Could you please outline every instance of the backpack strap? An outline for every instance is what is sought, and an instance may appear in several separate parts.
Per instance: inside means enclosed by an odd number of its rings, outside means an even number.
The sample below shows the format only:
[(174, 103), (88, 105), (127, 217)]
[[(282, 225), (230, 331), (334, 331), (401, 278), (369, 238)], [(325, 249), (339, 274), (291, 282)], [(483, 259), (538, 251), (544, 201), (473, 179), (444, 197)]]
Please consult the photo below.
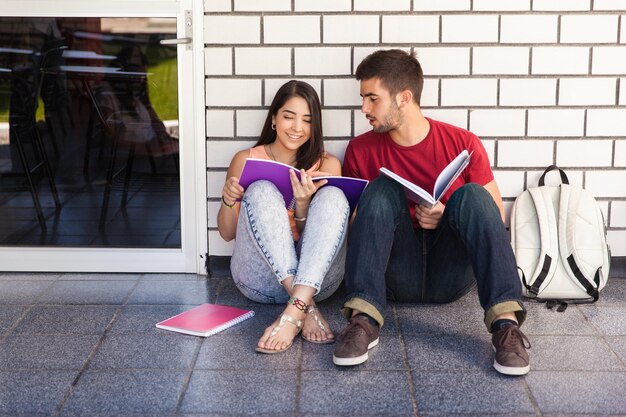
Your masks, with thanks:
[(558, 253), (558, 237), (555, 214), (553, 203), (548, 190), (542, 187), (528, 189), (534, 203), (538, 220), (541, 246), (539, 261), (531, 279), (530, 288), (527, 290), (534, 296), (538, 295), (541, 286), (545, 280), (553, 275), (557, 265)]
[[(575, 243), (576, 229), (576, 218), (580, 200), (581, 192), (580, 188), (565, 184), (561, 186), (559, 213), (559, 248), (561, 259), (568, 261), (564, 265), (570, 276), (576, 279), (582, 286), (590, 297), (597, 301), (599, 296), (598, 290), (600, 283), (600, 267), (596, 271), (594, 277), (587, 276), (579, 266), (580, 262), (576, 249)], [(594, 287), (591, 282), (596, 283)]]

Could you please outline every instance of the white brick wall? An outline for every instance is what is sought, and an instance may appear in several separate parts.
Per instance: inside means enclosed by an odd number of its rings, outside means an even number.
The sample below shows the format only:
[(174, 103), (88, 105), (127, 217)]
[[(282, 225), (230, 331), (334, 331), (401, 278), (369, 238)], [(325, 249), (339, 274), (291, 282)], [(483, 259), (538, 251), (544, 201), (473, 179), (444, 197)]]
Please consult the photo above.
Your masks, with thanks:
[(322, 99), (326, 149), (342, 159), (349, 138), (371, 129), (360, 110), (359, 84), (352, 77), (357, 66), (367, 54), (382, 48), (398, 48), (417, 53), (426, 77), (422, 101), (424, 115), (468, 129), (481, 136), (509, 211), (515, 197), (527, 186), (535, 186), (546, 165), (555, 163), (567, 170), (571, 183), (585, 186), (596, 196), (609, 219), (609, 238), (614, 256), (626, 256), (626, 29), (626, 0), (262, 0), (205, 0), (204, 37), (205, 48), (208, 208), (210, 255), (230, 255), (233, 243), (223, 242), (216, 230), (215, 220), (226, 169), (235, 151), (249, 147), (255, 142), (276, 90), (289, 79), (298, 78), (311, 83)]

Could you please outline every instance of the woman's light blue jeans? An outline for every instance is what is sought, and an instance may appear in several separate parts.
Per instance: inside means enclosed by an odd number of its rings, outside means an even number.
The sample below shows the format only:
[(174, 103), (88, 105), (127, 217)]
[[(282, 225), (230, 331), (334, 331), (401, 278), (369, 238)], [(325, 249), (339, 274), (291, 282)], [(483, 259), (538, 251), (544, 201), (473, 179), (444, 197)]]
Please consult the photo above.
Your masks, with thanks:
[(267, 181), (257, 181), (248, 187), (242, 201), (238, 221), (234, 251), (231, 260), (231, 271), (234, 282), (242, 293), (251, 300), (263, 303), (285, 303), (290, 297), (281, 283), (287, 277), (294, 276), (293, 285), (306, 285), (316, 289), (315, 300), (321, 301), (334, 293), (343, 279), (346, 252), (349, 205), (342, 191), (336, 187), (326, 186), (319, 189), (314, 195), (310, 204), (305, 225), (299, 240), (294, 242), (289, 220), (282, 195), (272, 183)]

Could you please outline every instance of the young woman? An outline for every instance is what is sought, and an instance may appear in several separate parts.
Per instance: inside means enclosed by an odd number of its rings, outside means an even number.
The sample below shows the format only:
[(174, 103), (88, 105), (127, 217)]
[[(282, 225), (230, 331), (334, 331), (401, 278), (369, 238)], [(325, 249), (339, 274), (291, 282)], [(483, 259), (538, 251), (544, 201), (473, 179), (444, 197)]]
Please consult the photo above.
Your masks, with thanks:
[[(289, 81), (278, 90), (271, 105), (260, 138), (254, 147), (238, 152), (231, 161), (222, 193), (222, 204), (217, 218), (219, 233), (227, 242), (235, 238), (235, 246), (231, 261), (231, 271), (234, 282), (243, 294), (251, 300), (264, 303), (287, 303), (286, 308), (274, 323), (266, 329), (258, 342), (256, 350), (263, 353), (277, 353), (287, 350), (301, 330), (304, 339), (314, 343), (330, 343), (334, 341), (334, 335), (314, 303), (329, 297), (338, 287), (343, 277), (349, 210), (349, 205), (342, 191), (332, 186), (323, 187), (325, 180), (313, 182), (312, 178), (321, 175), (341, 175), (341, 166), (338, 159), (323, 150), (321, 107), (316, 91), (308, 84), (300, 81)], [(290, 174), (295, 200), (295, 208), (286, 210), (283, 196), (272, 183), (267, 181), (255, 181), (245, 190), (238, 182), (245, 160), (250, 157), (278, 161), (294, 167)], [(301, 180), (295, 174), (295, 169), (300, 170)]]

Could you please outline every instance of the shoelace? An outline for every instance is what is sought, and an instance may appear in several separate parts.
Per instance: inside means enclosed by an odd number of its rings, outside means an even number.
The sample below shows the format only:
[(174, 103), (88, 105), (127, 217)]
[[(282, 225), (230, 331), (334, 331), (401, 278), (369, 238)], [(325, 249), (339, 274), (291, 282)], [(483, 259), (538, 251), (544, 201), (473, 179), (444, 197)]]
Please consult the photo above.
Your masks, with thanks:
[(351, 320), (350, 324), (345, 328), (340, 337), (344, 339), (348, 337), (358, 335), (359, 327), (365, 331), (368, 336), (372, 336), (372, 331), (368, 327), (364, 320)]
[(501, 341), (501, 343), (505, 350), (516, 350), (519, 342), (521, 341), (522, 345), (528, 350), (531, 346), (529, 339), (521, 332), (517, 326), (512, 325), (505, 328)]

